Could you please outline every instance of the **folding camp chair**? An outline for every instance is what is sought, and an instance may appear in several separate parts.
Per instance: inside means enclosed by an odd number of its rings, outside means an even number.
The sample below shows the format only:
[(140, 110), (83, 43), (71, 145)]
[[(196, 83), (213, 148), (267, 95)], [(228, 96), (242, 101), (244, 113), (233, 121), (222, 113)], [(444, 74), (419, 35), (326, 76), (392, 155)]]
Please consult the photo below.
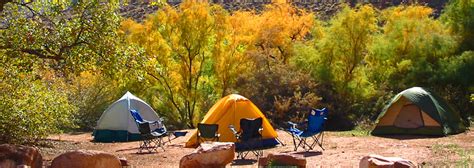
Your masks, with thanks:
[(219, 138), (220, 134), (218, 134), (218, 125), (216, 124), (208, 124), (198, 123), (198, 127), (197, 142), (200, 143), (207, 141), (219, 141)]
[[(168, 134), (165, 126), (162, 124), (163, 120), (157, 121), (149, 121), (143, 120), (139, 113), (135, 110), (131, 110), (131, 114), (132, 116), (135, 120), (137, 124), (141, 137), (142, 140), (140, 144), (138, 153), (142, 153), (142, 151), (146, 150), (149, 152), (153, 152), (153, 151), (157, 152), (157, 148), (161, 147), (164, 151), (165, 150), (163, 146), (164, 146), (165, 142), (163, 141), (163, 137), (167, 136)], [(155, 125), (154, 129), (151, 129), (151, 125)], [(168, 138), (169, 140), (169, 135)]]
[[(324, 122), (328, 119), (326, 118), (328, 111), (325, 107), (322, 109), (312, 109), (308, 116), (308, 120), (302, 123), (296, 124), (298, 123), (287, 122), (291, 126), (287, 131), (292, 135), (293, 139), (294, 146), (294, 150), (297, 151), (298, 147), (301, 147), (307, 151), (311, 150), (317, 145), (321, 147), (324, 151), (323, 145), (324, 131)], [(302, 131), (296, 127), (302, 125), (306, 125), (306, 129)], [(308, 139), (313, 140), (311, 144)]]
[(153, 152), (153, 151), (157, 152), (157, 148), (161, 147), (164, 152), (164, 146), (165, 142), (163, 141), (163, 137), (167, 136), (166, 129), (167, 128), (162, 128), (160, 132), (159, 130), (151, 131), (150, 128), (149, 123), (145, 122), (141, 123), (139, 123), (139, 131), (141, 135), (142, 141), (140, 145), (138, 153), (142, 153), (142, 151), (146, 150), (149, 152)]
[(237, 153), (238, 153), (237, 158), (245, 159), (246, 156), (251, 152), (258, 158), (262, 156), (263, 156), (263, 152), (262, 147), (263, 147), (262, 140), (262, 130), (263, 132), (262, 123), (263, 122), (262, 118), (250, 119), (245, 118), (240, 120), (240, 131), (237, 131), (233, 125), (229, 125), (229, 127), (237, 139), (236, 145)]

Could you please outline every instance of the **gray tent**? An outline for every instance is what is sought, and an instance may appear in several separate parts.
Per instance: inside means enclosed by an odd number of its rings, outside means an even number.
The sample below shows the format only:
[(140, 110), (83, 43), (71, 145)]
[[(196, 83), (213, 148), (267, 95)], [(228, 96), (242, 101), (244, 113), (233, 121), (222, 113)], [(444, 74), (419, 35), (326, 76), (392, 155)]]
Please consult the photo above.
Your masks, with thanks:
[(158, 121), (159, 117), (155, 111), (146, 103), (142, 100), (128, 92), (118, 100), (112, 104), (104, 111), (102, 115), (98, 121), (93, 134), (94, 136), (94, 141), (99, 142), (118, 142), (138, 140), (140, 139), (140, 134), (138, 130), (138, 126), (131, 115), (130, 110), (135, 110), (139, 112), (141, 116), (144, 120), (153, 121)]

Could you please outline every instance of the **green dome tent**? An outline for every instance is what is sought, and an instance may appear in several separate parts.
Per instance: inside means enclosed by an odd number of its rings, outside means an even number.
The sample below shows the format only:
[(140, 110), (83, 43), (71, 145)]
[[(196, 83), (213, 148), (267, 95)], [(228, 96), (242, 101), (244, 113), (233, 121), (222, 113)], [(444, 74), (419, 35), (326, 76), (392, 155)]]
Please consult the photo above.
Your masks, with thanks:
[(152, 121), (159, 121), (159, 117), (155, 111), (146, 103), (142, 100), (135, 96), (129, 92), (128, 92), (118, 100), (112, 104), (104, 111), (102, 115), (98, 121), (93, 133), (94, 141), (99, 142), (120, 142), (140, 140), (141, 137), (139, 132), (138, 127), (135, 121), (131, 115), (130, 110), (136, 110), (140, 113), (141, 117), (145, 120)]
[(396, 95), (384, 109), (377, 119), (377, 124), (375, 128), (372, 132), (373, 135), (403, 134), (424, 135), (446, 135), (459, 133), (465, 131), (466, 127), (463, 122), (458, 111), (456, 111), (449, 106), (441, 97), (420, 87), (414, 87), (403, 91)]

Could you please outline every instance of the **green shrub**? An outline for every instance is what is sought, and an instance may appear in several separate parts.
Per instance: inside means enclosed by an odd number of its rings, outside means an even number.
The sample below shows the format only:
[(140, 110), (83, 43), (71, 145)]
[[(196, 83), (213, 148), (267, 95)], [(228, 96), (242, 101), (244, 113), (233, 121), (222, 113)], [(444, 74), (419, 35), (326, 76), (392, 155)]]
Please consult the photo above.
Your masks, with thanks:
[(11, 143), (15, 144), (36, 143), (41, 139), (46, 137), (50, 134), (57, 133), (64, 129), (74, 128), (75, 126), (71, 115), (78, 109), (69, 103), (66, 95), (62, 89), (48, 84), (39, 80), (34, 80), (29, 77), (20, 77), (16, 78), (20, 80), (2, 78), (2, 83), (0, 86), (0, 99), (3, 99), (0, 103), (0, 136), (0, 143)]
[(250, 99), (275, 125), (280, 125), (284, 122), (289, 120), (298, 121), (303, 120), (310, 108), (319, 108), (321, 98), (316, 93), (317, 83), (311, 79), (310, 75), (296, 69), (290, 65), (274, 64), (269, 68), (262, 66), (252, 73), (241, 75), (237, 81), (235, 90), (240, 94)]

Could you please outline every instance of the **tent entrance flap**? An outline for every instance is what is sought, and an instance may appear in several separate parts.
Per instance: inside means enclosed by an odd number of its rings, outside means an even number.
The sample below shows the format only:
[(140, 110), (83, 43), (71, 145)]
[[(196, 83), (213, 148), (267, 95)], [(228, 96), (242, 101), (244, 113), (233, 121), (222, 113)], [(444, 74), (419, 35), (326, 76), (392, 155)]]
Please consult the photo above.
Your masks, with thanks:
[(408, 105), (404, 105), (398, 114), (396, 120), (395, 118), (394, 126), (402, 128), (417, 128), (425, 126), (422, 118), (421, 109), (417, 106), (413, 104), (406, 104)]

